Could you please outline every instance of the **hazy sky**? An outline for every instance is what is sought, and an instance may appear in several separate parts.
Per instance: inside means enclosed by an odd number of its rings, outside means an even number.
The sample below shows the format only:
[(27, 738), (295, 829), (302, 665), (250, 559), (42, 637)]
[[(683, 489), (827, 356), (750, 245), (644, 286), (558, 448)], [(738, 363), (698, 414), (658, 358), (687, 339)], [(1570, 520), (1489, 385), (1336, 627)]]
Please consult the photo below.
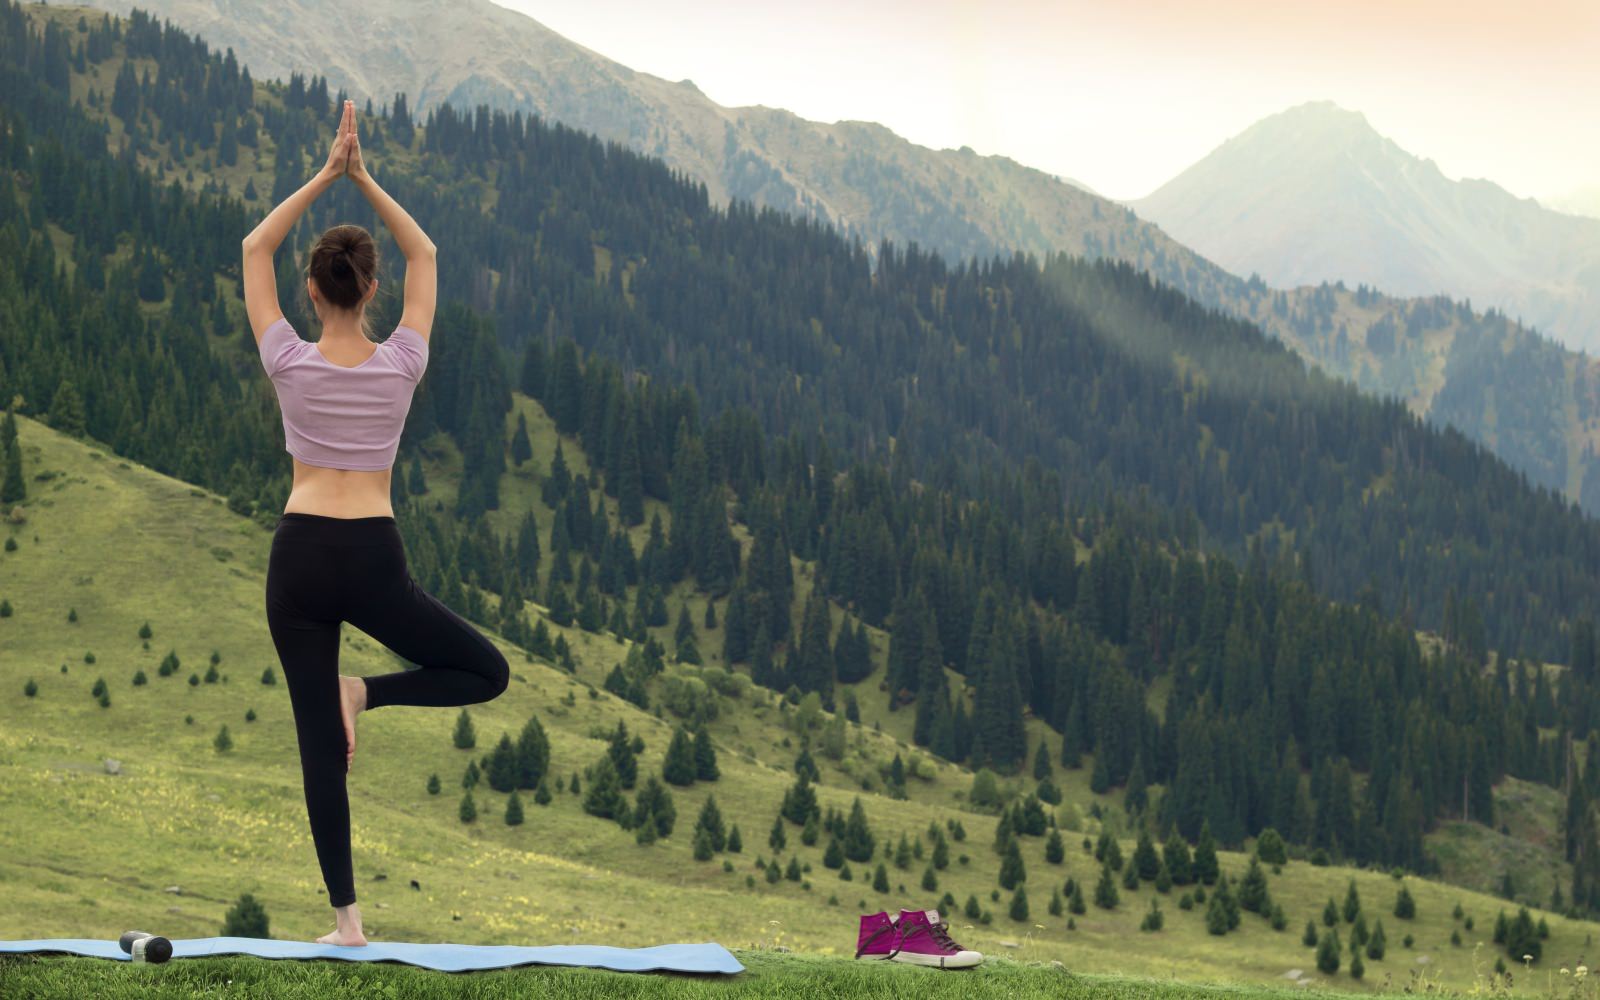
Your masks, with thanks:
[(1079, 180), (1114, 198), (1142, 197), (1224, 140), (1264, 116), (1305, 101), (1328, 99), (1364, 113), (1375, 127), (1415, 154), (1431, 158), (1451, 177), (1488, 177), (1517, 194), (1553, 197), (1600, 181), (1600, 0), (1523, 0), (1517, 3), (1470, 0), (1212, 0), (1157, 0), (979, 3), (967, 0), (818, 0), (797, 4), (750, 0), (687, 0), (653, 5), (632, 0), (495, 0), (618, 62), (674, 81), (688, 77), (719, 104), (781, 106), (813, 120), (877, 120), (914, 142), (936, 148), (968, 146)]

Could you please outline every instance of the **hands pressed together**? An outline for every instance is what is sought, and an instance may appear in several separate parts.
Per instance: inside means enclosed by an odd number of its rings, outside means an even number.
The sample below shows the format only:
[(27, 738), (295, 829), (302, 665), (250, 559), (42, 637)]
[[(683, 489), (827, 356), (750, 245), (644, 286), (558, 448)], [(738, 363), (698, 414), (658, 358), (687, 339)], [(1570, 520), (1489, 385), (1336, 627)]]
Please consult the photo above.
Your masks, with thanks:
[(322, 173), (334, 179), (344, 175), (358, 182), (366, 180), (368, 176), (362, 158), (356, 121), (355, 101), (347, 99), (344, 103), (343, 111), (327, 162), (322, 169)]

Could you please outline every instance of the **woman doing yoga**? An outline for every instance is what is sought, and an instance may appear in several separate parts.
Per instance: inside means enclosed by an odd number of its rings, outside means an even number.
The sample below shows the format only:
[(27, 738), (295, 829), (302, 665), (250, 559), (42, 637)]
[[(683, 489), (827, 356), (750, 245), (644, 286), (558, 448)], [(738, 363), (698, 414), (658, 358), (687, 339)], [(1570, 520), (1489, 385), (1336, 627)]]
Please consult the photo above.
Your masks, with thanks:
[[(325, 886), (335, 911), (336, 930), (316, 940), (335, 945), (366, 945), (354, 889), (346, 776), (355, 751), (356, 714), (385, 705), (458, 706), (489, 701), (505, 690), (510, 672), (506, 660), (482, 634), (419, 587), (410, 576), (390, 500), (391, 469), (414, 389), (426, 368), (437, 286), (436, 248), (412, 217), (374, 182), (362, 160), (353, 102), (347, 101), (327, 162), (312, 179), (277, 206), (243, 241), (243, 282), (248, 318), (282, 411), (287, 450), (293, 458), (293, 484), (271, 545), (266, 584), (266, 616), (287, 682), (295, 722), (309, 822)], [(357, 185), (391, 233), (406, 261), (404, 307), (398, 326), (387, 340), (375, 344), (366, 333), (366, 308), (377, 289), (377, 250), (371, 235), (357, 225), (334, 226), (308, 252), (306, 289), (322, 331), (316, 343), (300, 340), (278, 306), (273, 254), (312, 201), (343, 176)], [(420, 668), (364, 678), (338, 675), (341, 623), (350, 623)]]

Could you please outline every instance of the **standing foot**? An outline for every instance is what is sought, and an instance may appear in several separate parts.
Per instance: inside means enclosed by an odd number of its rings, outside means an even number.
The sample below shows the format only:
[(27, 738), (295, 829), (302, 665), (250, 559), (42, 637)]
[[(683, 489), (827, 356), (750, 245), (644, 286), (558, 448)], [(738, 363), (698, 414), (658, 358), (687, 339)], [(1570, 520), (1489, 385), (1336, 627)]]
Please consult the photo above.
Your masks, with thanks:
[(317, 938), (317, 943), (341, 946), (366, 946), (368, 942), (361, 925), (361, 920), (358, 904), (353, 903), (345, 907), (339, 907), (335, 909), (337, 927), (334, 931)]
[(367, 695), (365, 679), (359, 677), (340, 675), (340, 689), (341, 712), (347, 745), (346, 769), (349, 770), (352, 763), (356, 745), (355, 716), (367, 707)]

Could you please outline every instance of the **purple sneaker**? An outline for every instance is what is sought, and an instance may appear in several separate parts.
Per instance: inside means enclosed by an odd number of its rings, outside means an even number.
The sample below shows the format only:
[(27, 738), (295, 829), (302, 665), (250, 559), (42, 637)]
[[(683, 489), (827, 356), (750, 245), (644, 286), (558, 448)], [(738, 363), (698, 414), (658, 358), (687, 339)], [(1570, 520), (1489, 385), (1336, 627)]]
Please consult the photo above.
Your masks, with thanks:
[(947, 969), (966, 968), (978, 965), (982, 960), (982, 955), (975, 951), (964, 949), (950, 938), (947, 924), (941, 919), (937, 909), (923, 910), (902, 910), (897, 925), (896, 947), (891, 957), (895, 961)]
[(896, 930), (896, 918), (884, 912), (870, 915), (863, 915), (860, 919), (860, 928), (858, 936), (858, 946), (855, 955), (856, 959), (885, 960), (893, 957), (898, 937)]

